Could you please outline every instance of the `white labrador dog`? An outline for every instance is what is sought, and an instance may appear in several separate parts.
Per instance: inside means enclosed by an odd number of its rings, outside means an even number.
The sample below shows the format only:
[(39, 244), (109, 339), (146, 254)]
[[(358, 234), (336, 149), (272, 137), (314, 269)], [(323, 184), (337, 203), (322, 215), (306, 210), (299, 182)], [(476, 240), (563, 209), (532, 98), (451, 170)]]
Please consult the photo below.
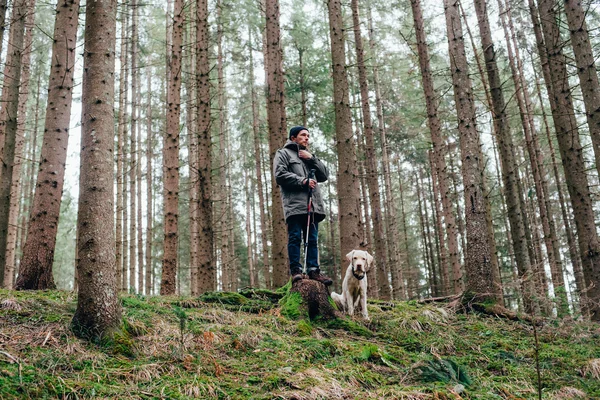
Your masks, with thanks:
[(365, 320), (369, 320), (367, 305), (367, 277), (366, 273), (371, 269), (373, 262), (373, 257), (367, 251), (357, 250), (353, 250), (346, 256), (350, 264), (347, 269), (342, 285), (342, 294), (338, 294), (334, 292), (330, 293), (332, 298), (340, 310), (352, 316), (356, 309), (360, 308), (362, 315)]

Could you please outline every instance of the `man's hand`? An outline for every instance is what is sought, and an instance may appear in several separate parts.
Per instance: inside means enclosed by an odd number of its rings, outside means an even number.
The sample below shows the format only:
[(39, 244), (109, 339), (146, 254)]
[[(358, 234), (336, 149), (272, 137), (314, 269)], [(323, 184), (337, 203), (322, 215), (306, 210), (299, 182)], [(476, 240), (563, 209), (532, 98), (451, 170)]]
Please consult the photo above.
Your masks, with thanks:
[[(314, 189), (317, 185), (317, 181), (313, 179), (310, 179), (308, 184), (311, 189)], [(302, 183), (303, 185), (307, 185), (306, 184), (307, 179), (304, 179)]]
[(312, 158), (314, 156), (311, 153), (305, 150), (299, 150), (299, 157), (307, 160)]

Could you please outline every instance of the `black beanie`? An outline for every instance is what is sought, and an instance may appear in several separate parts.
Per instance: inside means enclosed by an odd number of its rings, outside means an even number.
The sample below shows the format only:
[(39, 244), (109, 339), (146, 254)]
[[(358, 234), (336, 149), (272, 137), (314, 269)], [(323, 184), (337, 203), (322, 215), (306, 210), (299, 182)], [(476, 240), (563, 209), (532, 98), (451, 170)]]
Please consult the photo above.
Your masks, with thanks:
[(308, 132), (308, 129), (302, 126), (294, 126), (296, 127), (292, 127), (289, 132), (289, 137), (291, 140), (291, 138), (296, 136), (303, 130), (307, 130)]

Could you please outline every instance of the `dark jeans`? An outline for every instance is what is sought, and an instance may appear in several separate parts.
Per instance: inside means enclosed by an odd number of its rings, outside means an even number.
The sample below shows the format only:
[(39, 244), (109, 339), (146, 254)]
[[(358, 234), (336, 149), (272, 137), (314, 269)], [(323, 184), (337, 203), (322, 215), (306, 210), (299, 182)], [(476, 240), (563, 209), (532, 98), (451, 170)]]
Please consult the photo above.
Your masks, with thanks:
[[(300, 261), (301, 250), (304, 246), (304, 241), (306, 237), (307, 223), (307, 215), (294, 215), (287, 218), (288, 238), (288, 254), (290, 262), (290, 271), (292, 275), (302, 272), (302, 265)], [(319, 271), (318, 240), (318, 223), (312, 218), (309, 230), (308, 244), (306, 258), (306, 273), (316, 270)]]

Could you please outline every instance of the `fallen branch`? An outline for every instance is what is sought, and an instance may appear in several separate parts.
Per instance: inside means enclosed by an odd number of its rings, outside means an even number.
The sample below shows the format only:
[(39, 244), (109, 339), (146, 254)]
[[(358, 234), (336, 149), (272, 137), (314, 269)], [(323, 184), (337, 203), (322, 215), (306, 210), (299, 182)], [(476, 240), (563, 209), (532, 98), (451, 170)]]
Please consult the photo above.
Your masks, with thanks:
[(23, 384), (22, 377), (22, 367), (21, 363), (17, 357), (15, 357), (8, 353), (3, 351), (0, 351), (0, 354), (2, 354), (9, 358), (12, 361), (18, 364), (19, 381), (21, 385)]
[(423, 299), (418, 301), (419, 304), (426, 304), (440, 302), (450, 302), (458, 299), (462, 297), (462, 294), (458, 295), (454, 295), (439, 297), (429, 298)]

